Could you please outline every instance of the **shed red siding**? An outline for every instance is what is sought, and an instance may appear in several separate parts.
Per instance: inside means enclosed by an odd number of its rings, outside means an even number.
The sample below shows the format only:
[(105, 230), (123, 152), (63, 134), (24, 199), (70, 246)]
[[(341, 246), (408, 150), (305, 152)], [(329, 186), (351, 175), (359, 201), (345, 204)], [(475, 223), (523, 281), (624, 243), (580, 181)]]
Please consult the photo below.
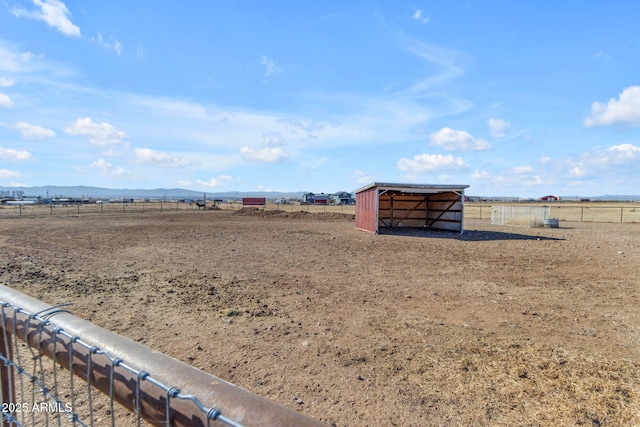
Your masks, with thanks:
[(375, 186), (371, 188), (363, 191), (356, 194), (356, 210), (355, 227), (362, 230), (374, 233), (377, 233), (378, 209), (378, 190)]
[(409, 228), (425, 229), (430, 228), (451, 231), (463, 232), (464, 223), (463, 218), (464, 196), (464, 190), (469, 185), (434, 185), (379, 183), (375, 182), (356, 191), (356, 210), (355, 225), (357, 229), (374, 233), (378, 233), (380, 229)]

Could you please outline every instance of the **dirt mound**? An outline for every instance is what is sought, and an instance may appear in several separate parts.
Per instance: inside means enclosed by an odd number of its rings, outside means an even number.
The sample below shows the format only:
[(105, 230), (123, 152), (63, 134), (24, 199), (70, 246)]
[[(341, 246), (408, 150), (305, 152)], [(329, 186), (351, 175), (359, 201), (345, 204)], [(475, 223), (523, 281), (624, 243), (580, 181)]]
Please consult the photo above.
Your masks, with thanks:
[(235, 215), (246, 216), (272, 217), (283, 218), (292, 218), (297, 219), (304, 218), (323, 221), (351, 221), (355, 220), (355, 215), (332, 212), (313, 213), (302, 211), (289, 212), (282, 210), (271, 210), (249, 207), (245, 207), (235, 212)]

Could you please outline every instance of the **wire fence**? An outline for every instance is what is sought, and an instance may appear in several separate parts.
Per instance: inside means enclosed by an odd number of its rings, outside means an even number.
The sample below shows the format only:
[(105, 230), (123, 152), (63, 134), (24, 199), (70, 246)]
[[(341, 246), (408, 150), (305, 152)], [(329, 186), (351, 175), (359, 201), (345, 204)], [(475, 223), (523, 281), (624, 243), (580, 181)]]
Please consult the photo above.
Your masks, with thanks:
[(222, 380), (75, 317), (62, 306), (52, 307), (0, 284), (0, 359), (3, 363), (0, 374), (3, 426), (30, 426), (71, 424), (77, 426), (155, 425), (160, 426), (321, 426), (318, 422), (246, 391)]
[[(14, 206), (0, 205), (0, 218), (75, 216), (84, 215), (106, 215), (167, 212), (201, 211), (214, 209), (231, 210), (239, 210), (245, 207), (241, 201), (216, 201), (208, 200), (205, 207), (195, 201), (136, 201), (124, 203), (83, 203), (62, 205), (20, 205)], [(610, 205), (606, 203), (577, 204), (569, 203), (557, 203), (552, 205), (544, 205), (551, 209), (551, 217), (561, 221), (580, 222), (633, 223), (640, 223), (640, 203), (628, 203), (617, 205)], [(289, 212), (303, 211), (313, 213), (338, 213), (355, 215), (355, 205), (333, 204), (308, 204), (296, 202), (288, 203), (278, 203), (267, 200), (265, 204), (254, 208), (269, 210), (281, 210)], [(467, 202), (464, 208), (464, 219), (491, 219), (492, 207), (497, 205)], [(529, 206), (527, 203), (519, 206)]]
[(551, 208), (544, 206), (516, 206), (503, 205), (499, 206), (493, 206), (491, 216), (491, 224), (496, 225), (506, 225), (536, 227), (542, 227), (545, 223), (544, 221), (551, 218)]
[[(169, 212), (201, 211), (214, 209), (231, 210), (239, 210), (245, 207), (241, 201), (207, 201), (206, 205), (197, 201), (189, 202), (181, 201), (155, 202), (135, 201), (124, 203), (88, 203), (66, 204), (46, 204), (0, 205), (0, 218), (39, 217), (61, 217), (93, 215), (104, 215)], [(252, 206), (259, 209), (276, 210), (282, 210), (290, 212), (301, 211), (314, 213), (327, 212), (350, 214), (355, 214), (355, 205), (319, 205), (295, 203), (278, 203), (267, 201), (263, 206)]]
[(33, 217), (56, 216), (86, 215), (136, 213), (198, 210), (203, 208), (198, 206), (197, 202), (172, 201), (166, 202), (155, 202), (135, 201), (137, 202), (105, 203), (85, 203), (47, 204), (34, 204), (4, 205), (0, 206), (0, 218), (5, 217)]
[[(636, 203), (626, 203), (628, 204), (619, 206), (603, 204), (580, 205), (572, 204), (555, 204), (551, 206), (546, 205), (550, 210), (550, 218), (554, 218), (560, 221), (579, 222), (623, 223), (640, 223), (640, 204)], [(490, 205), (475, 203), (465, 203), (464, 213), (465, 219), (488, 219), (492, 218), (492, 208), (497, 205)], [(522, 208), (528, 208), (528, 205), (518, 205)]]

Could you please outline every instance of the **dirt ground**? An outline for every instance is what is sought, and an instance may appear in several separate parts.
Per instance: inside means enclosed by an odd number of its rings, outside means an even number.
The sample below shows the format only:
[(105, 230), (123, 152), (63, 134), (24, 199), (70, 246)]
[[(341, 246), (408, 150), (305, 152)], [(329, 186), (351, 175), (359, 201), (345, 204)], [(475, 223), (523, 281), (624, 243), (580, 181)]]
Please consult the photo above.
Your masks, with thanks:
[(239, 211), (202, 211), (0, 219), (0, 282), (51, 304), (73, 301), (74, 314), (332, 426), (546, 425), (621, 426), (640, 425), (640, 224), (565, 223), (555, 230), (490, 226), (487, 220), (466, 220), (464, 235), (436, 231), (372, 235), (355, 229), (352, 216), (249, 210)]

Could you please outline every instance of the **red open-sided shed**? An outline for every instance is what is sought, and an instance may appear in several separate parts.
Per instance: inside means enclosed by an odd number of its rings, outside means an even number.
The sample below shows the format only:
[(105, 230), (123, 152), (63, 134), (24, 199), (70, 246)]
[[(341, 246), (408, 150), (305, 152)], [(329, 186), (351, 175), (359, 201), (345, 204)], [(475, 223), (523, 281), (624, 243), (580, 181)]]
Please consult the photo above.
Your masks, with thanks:
[(356, 190), (356, 211), (355, 224), (356, 228), (373, 233), (379, 233), (381, 228), (393, 229), (398, 228), (427, 228), (463, 232), (464, 189), (469, 185), (438, 185), (416, 184), (381, 183), (375, 182)]

